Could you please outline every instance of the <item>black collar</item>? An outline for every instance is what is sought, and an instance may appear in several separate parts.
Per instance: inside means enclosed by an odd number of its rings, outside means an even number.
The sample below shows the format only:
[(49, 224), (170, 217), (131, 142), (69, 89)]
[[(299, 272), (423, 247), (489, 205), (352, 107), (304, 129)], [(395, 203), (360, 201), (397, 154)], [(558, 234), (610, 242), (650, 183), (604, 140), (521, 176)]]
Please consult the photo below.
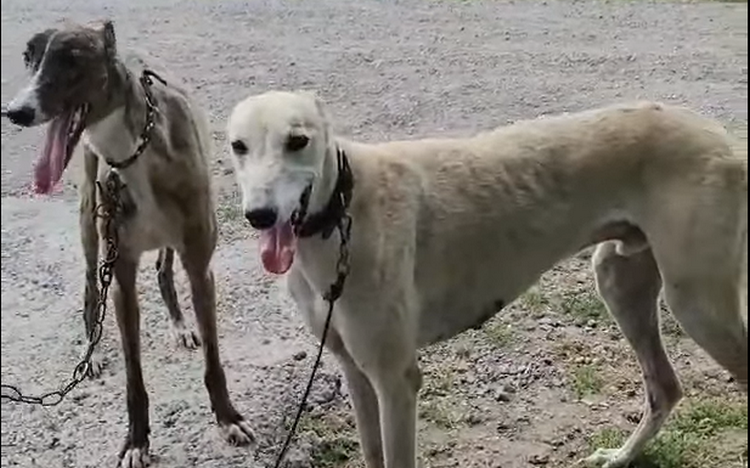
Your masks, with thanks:
[(345, 215), (351, 201), (354, 185), (354, 181), (348, 159), (344, 151), (338, 147), (337, 152), (337, 160), (338, 172), (335, 186), (328, 202), (322, 211), (308, 215), (306, 213), (309, 198), (313, 185), (308, 186), (301, 198), (301, 209), (293, 219), (295, 234), (298, 238), (312, 237), (320, 233), (323, 239), (329, 238), (334, 230)]

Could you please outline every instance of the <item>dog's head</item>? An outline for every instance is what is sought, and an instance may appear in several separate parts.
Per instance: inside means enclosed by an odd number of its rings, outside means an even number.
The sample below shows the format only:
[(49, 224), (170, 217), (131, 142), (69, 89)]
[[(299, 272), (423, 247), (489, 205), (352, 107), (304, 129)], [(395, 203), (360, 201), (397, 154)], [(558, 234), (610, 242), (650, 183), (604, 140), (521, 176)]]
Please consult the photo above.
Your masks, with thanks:
[(283, 273), (291, 266), (296, 240), (293, 233), (292, 219), (303, 209), (316, 210), (325, 202), (320, 199), (326, 188), (322, 186), (323, 174), (332, 153), (332, 140), (329, 123), (321, 101), (311, 93), (269, 92), (248, 98), (236, 105), (229, 119), (227, 132), (237, 179), (242, 195), (242, 205), (246, 217), (252, 226), (261, 231), (261, 245), (264, 265), (270, 272)]
[(89, 26), (73, 25), (47, 30), (36, 34), (28, 41), (23, 55), (24, 63), (30, 74), (29, 82), (6, 107), (5, 114), (14, 124), (29, 127), (50, 123), (45, 149), (37, 167), (37, 175), (43, 179), (37, 178), (37, 191), (48, 192), (61, 176), (83, 131), (90, 106), (104, 95), (116, 53), (114, 27), (110, 20)]

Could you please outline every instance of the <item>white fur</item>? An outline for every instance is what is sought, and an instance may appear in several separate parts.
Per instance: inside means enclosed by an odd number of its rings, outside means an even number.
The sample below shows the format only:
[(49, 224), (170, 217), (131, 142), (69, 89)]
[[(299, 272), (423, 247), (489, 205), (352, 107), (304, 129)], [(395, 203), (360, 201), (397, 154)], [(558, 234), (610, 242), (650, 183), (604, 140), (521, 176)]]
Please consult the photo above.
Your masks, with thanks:
[(25, 108), (29, 108), (34, 110), (34, 119), (28, 126), (35, 126), (43, 124), (49, 121), (49, 116), (43, 113), (38, 96), (38, 85), (41, 69), (33, 75), (31, 79), (25, 87), (21, 89), (8, 105), (6, 110), (10, 113), (18, 111)]
[[(747, 388), (747, 327), (742, 308), (747, 302), (747, 161), (737, 153), (722, 126), (684, 109), (649, 103), (617, 106), (520, 123), (464, 139), (432, 139), (365, 145), (334, 137), (321, 103), (307, 94), (274, 92), (248, 98), (235, 106), (228, 123), (229, 141), (242, 141), (251, 149), (246, 156), (234, 155), (245, 209), (275, 208), (287, 219), (298, 207), (300, 194), (311, 180), (314, 186), (309, 212), (319, 211), (329, 198), (336, 178), (336, 146), (342, 148), (350, 161), (355, 183), (350, 212), (353, 222), (350, 250), (351, 271), (336, 307), (327, 345), (338, 358), (349, 384), (367, 468), (414, 468), (416, 464), (416, 406), (421, 380), (416, 349), (480, 324), (531, 286), (545, 270), (587, 245), (599, 244), (593, 257), (598, 291), (634, 349), (643, 368), (648, 403), (640, 425), (621, 448), (597, 451), (588, 461), (606, 468), (625, 468), (658, 431), (683, 393), (660, 339), (657, 299), (663, 283), (665, 299), (690, 336)], [(327, 309), (321, 297), (334, 279), (340, 240), (336, 234), (326, 241), (318, 237), (299, 239), (297, 255), (287, 276), (289, 291), (316, 335), (321, 335)], [(294, 128), (312, 139), (306, 150), (289, 153), (282, 144)]]

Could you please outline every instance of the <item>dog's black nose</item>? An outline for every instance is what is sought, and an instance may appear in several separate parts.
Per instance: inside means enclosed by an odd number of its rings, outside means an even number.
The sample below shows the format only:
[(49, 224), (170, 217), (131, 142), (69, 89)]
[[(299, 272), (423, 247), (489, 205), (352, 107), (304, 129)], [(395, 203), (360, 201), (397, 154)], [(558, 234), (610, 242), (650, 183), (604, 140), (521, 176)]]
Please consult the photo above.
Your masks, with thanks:
[(4, 113), (13, 124), (26, 127), (31, 125), (35, 118), (35, 112), (34, 108), (27, 106), (17, 108), (9, 109)]
[(277, 220), (277, 214), (276, 210), (268, 208), (263, 208), (244, 212), (245, 216), (253, 228), (262, 230), (270, 228), (274, 226)]

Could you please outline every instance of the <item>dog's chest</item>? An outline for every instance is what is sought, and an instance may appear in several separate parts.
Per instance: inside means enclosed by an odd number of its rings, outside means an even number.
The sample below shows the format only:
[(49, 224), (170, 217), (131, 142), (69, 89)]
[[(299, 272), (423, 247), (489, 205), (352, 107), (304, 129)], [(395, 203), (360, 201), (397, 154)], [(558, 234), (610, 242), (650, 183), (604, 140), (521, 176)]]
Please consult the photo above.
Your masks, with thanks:
[[(182, 225), (182, 218), (174, 205), (168, 201), (159, 197), (152, 186), (147, 173), (147, 168), (138, 164), (125, 171), (120, 171), (120, 176), (124, 185), (120, 197), (123, 209), (123, 219), (120, 230), (120, 242), (126, 246), (132, 253), (139, 253), (167, 246), (179, 248), (183, 242), (180, 236)], [(104, 180), (109, 169), (104, 167), (100, 174), (99, 179)], [(148, 152), (141, 157), (148, 157)]]
[(103, 119), (89, 126), (84, 133), (83, 138), (85, 144), (92, 148), (95, 153), (107, 160), (114, 161), (118, 161), (123, 160), (130, 156), (136, 149), (138, 142), (132, 135), (127, 126), (125, 110), (121, 108), (113, 112)]

